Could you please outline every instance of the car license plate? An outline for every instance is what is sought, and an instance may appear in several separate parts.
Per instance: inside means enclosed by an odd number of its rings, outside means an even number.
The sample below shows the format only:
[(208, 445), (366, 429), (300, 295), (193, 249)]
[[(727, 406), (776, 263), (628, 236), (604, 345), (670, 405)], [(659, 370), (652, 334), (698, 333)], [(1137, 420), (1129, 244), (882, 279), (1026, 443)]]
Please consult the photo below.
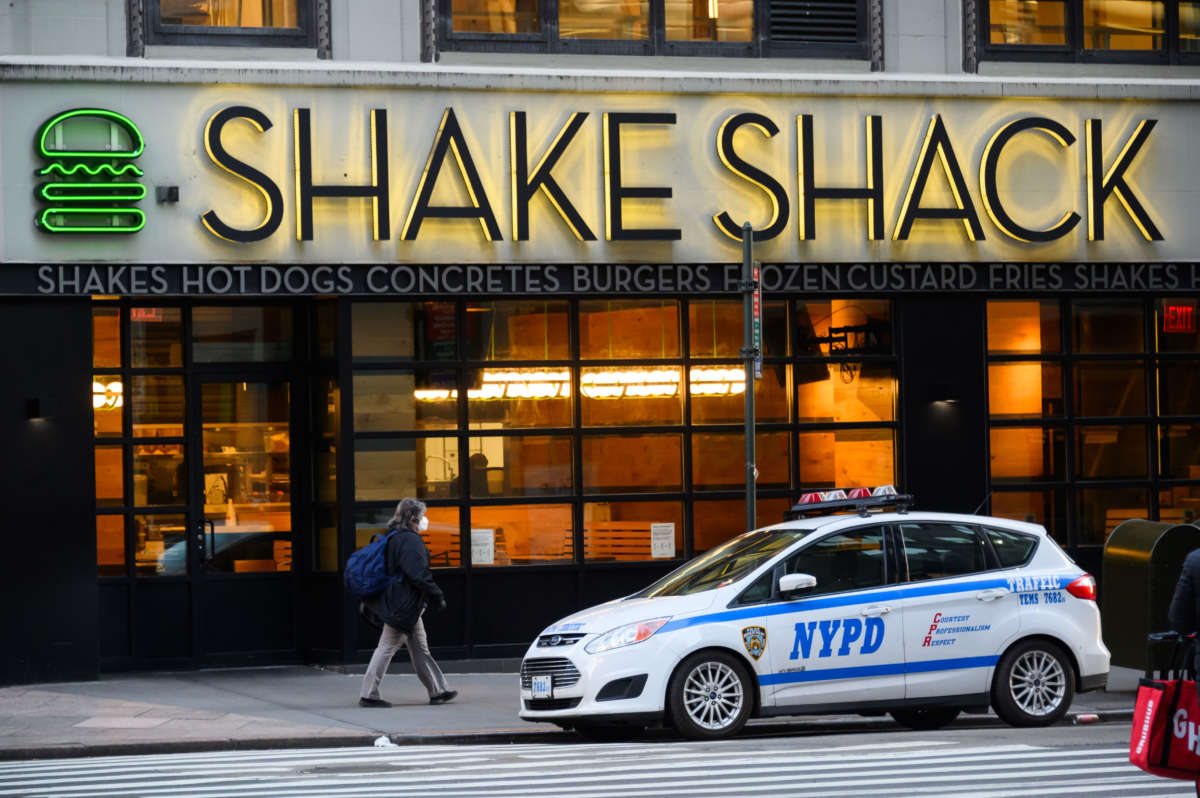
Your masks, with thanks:
[(552, 698), (552, 675), (538, 675), (532, 677), (532, 697), (535, 699), (545, 699)]

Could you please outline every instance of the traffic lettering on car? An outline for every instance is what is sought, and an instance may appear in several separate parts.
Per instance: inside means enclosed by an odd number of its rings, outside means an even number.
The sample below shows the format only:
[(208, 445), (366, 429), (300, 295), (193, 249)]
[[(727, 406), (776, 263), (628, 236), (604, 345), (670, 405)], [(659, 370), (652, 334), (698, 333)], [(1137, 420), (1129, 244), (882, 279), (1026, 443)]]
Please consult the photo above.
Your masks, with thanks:
[(1075, 693), (1105, 686), (1110, 656), (1102, 642), (1094, 579), (1076, 566), (1039, 525), (996, 518), (914, 511), (910, 500), (889, 487), (806, 495), (782, 523), (745, 533), (687, 563), (640, 592), (578, 612), (546, 628), (530, 646), (522, 662), (520, 716), (529, 721), (551, 722), (598, 738), (625, 735), (650, 725), (669, 724), (686, 736), (703, 739), (734, 735), (750, 717), (844, 712), (889, 713), (912, 728), (937, 728), (964, 711), (994, 711), (1016, 726), (1052, 724), (1066, 713)]

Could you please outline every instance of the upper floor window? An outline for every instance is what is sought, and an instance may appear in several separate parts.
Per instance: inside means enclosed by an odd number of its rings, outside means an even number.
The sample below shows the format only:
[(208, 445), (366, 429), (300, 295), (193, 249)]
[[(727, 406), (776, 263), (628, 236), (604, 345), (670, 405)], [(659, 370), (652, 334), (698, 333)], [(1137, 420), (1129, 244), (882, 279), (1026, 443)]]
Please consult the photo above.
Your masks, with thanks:
[(867, 59), (867, 0), (596, 0), (439, 0), (439, 31), (442, 49), (499, 52), (558, 52), (667, 55), (806, 56)]
[(314, 0), (144, 0), (147, 24), (147, 44), (249, 46), (270, 47), (316, 47)]
[(980, 44), (984, 59), (1003, 60), (1158, 63), (1181, 63), (1200, 62), (1200, 0), (989, 0), (980, 3)]

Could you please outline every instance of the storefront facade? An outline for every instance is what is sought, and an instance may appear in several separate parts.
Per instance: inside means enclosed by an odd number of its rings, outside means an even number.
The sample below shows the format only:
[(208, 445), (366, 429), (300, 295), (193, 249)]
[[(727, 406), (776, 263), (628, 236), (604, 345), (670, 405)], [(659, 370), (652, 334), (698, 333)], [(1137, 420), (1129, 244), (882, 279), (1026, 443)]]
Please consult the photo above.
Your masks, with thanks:
[(1200, 271), (1193, 82), (916, 81), (849, 77), (803, 83), (781, 78), (562, 74), (533, 70), (351, 70), (29, 65), (6, 65), (2, 127), (4, 352), (10, 375), (6, 495), (17, 539), (9, 585), (55, 585), (49, 603), (81, 609), (52, 631), (31, 611), (22, 630), (50, 654), (8, 658), (4, 681), (95, 675), (96, 670), (362, 660), (374, 641), (340, 586), (344, 560), (384, 526), (398, 498), (415, 494), (430, 505), (427, 542), (450, 609), (429, 623), (434, 653), (447, 658), (517, 656), (544, 625), (578, 608), (626, 594), (745, 529), (739, 226), (750, 221), (763, 284), (763, 378), (757, 381), (758, 523), (774, 523), (804, 491), (891, 483), (915, 494), (921, 508), (1031, 518), (1045, 525), (1082, 565), (1096, 572), (1105, 535), (1127, 516), (1190, 520), (1200, 505)]

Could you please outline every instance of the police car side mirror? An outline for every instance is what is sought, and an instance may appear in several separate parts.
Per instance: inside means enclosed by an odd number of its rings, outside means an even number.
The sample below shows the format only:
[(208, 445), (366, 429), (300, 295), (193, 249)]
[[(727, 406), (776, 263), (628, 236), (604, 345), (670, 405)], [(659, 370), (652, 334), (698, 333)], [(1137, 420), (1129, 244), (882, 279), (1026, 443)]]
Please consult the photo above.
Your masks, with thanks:
[(784, 574), (779, 580), (778, 586), (780, 594), (784, 595), (812, 588), (817, 585), (817, 580), (813, 575), (802, 573)]

